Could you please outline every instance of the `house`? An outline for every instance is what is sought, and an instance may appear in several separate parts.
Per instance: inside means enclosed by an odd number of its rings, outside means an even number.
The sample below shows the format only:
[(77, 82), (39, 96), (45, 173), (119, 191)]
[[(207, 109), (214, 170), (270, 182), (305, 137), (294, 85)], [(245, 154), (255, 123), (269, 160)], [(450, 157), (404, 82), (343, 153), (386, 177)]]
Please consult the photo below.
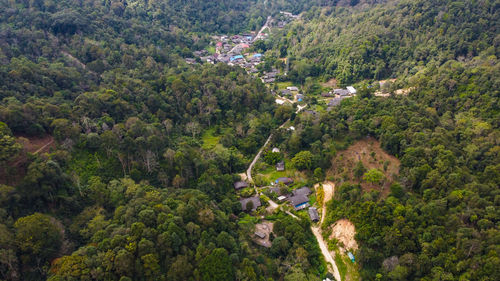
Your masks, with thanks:
[(291, 126), (286, 130), (295, 131), (295, 127), (293, 126)]
[(298, 87), (292, 86), (286, 88), (289, 90), (292, 91), (299, 91)]
[(286, 177), (281, 177), (277, 179), (276, 178), (275, 183), (278, 184), (280, 182), (286, 185), (289, 185), (293, 183), (293, 179)]
[(284, 196), (280, 196), (276, 199), (278, 199), (278, 201), (282, 202), (283, 201), (288, 197)]
[(303, 188), (296, 189), (292, 191), (293, 196), (303, 195), (306, 196), (310, 195), (313, 192), (307, 187), (301, 187)]
[(323, 98), (324, 97), (332, 97), (335, 95), (331, 92), (326, 92), (321, 94)]
[(289, 201), (296, 211), (301, 210), (308, 207), (309, 205), (309, 199), (307, 196), (300, 194), (299, 195), (295, 195), (291, 197), (288, 198)]
[(281, 161), (277, 163), (276, 166), (276, 170), (279, 171), (284, 171), (285, 169), (285, 165), (284, 161)]
[(264, 83), (271, 83), (275, 82), (275, 78), (266, 78), (268, 79), (264, 79)]
[(279, 148), (275, 147), (272, 149), (273, 154), (274, 153), (279, 153), (280, 152)]
[(281, 89), (281, 93), (283, 96), (287, 96), (291, 95), (291, 91), (287, 89), (283, 89), (282, 91)]
[(279, 187), (275, 186), (273, 187), (269, 187), (268, 189), (269, 191), (278, 195), (280, 195), (281, 194), (280, 189)]
[(349, 92), (349, 93), (353, 95), (357, 93), (357, 91), (353, 86), (350, 86), (346, 87)]
[(257, 231), (253, 234), (256, 234), (254, 235), (261, 239), (265, 239), (266, 238), (266, 234), (262, 232)]
[(278, 75), (277, 74), (276, 72), (269, 72), (267, 73), (266, 74), (267, 78), (274, 78)]
[[(259, 207), (261, 206), (260, 198), (257, 196), (254, 197), (244, 198), (240, 200), (240, 203), (243, 211), (254, 211)], [(252, 202), (253, 207), (251, 210), (247, 210), (247, 205), (248, 207), (249, 202)]]
[(187, 58), (185, 59), (186, 63), (191, 64), (195, 64), (196, 62), (197, 61), (193, 58)]
[(320, 221), (319, 220), (319, 215), (317, 209), (315, 207), (311, 207), (308, 209), (308, 213), (310, 217), (311, 221), (316, 222)]
[(248, 187), (248, 183), (244, 181), (237, 181), (239, 182), (235, 182), (234, 185), (235, 190), (240, 190), (240, 189)]
[(343, 96), (349, 96), (350, 94), (350, 92), (348, 90), (344, 89), (334, 89), (333, 93), (336, 95)]
[(241, 55), (237, 55), (230, 58), (231, 63), (232, 62), (239, 60), (243, 60), (245, 58)]

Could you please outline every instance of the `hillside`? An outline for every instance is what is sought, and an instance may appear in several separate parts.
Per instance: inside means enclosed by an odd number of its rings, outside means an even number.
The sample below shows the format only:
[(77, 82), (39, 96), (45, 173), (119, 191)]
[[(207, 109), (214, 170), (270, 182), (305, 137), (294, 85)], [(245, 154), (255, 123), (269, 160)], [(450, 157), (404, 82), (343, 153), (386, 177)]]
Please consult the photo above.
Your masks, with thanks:
[[(497, 49), (500, 42), (498, 35), (500, 26), (498, 19), (500, 15), (495, 3), (488, 1), (479, 3), (468, 1), (419, 1), (391, 0), (386, 3), (373, 6), (359, 5), (353, 8), (337, 7), (328, 7), (320, 9), (313, 9), (303, 14), (301, 20), (286, 30), (284, 36), (276, 38), (275, 47), (278, 51), (286, 47), (288, 56), (296, 61), (294, 71), (290, 73), (298, 81), (304, 81), (306, 76), (319, 76), (323, 79), (335, 78), (342, 84), (352, 83), (364, 79), (374, 79), (379, 80), (383, 78), (414, 75), (425, 66), (438, 66), (451, 59), (463, 61), (468, 60), (486, 50), (493, 55), (499, 56)], [(312, 70), (303, 71), (306, 65)]]
[(50, 1), (0, 0), (0, 280), (117, 280), (219, 281), (246, 280), (379, 280), (497, 280), (500, 275), (500, 212), (500, 63), (499, 1), (349, 0), (230, 0), (226, 1), (168, 0)]

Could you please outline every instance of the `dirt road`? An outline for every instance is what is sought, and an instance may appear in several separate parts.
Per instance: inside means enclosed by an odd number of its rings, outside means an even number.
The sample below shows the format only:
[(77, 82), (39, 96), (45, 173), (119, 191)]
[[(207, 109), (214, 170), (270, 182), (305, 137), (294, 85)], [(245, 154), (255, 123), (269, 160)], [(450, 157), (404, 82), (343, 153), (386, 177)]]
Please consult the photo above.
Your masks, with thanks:
[[(341, 279), (339, 271), (337, 266), (331, 253), (328, 249), (328, 247), (323, 238), (321, 227), (316, 227), (311, 226), (311, 229), (317, 240), (320, 246), (323, 255), (326, 261), (332, 265), (333, 273), (336, 280), (340, 281)], [(324, 195), (322, 205), (322, 214), (320, 224), (320, 226), (323, 222), (326, 215), (326, 203), (333, 198), (335, 185), (334, 182), (326, 181), (322, 183)], [(315, 187), (316, 188), (320, 187), (318, 183)]]
[(321, 233), (321, 229), (318, 227), (313, 227), (312, 225), (311, 229), (317, 240), (319, 244), (322, 253), (326, 261), (326, 262), (331, 264), (333, 270), (333, 274), (336, 280), (341, 281), (340, 273), (336, 264), (333, 257), (328, 249), (327, 245), (324, 240)]
[(323, 188), (324, 196), (322, 210), (322, 214), (321, 218), (320, 225), (322, 225), (325, 217), (326, 217), (326, 203), (332, 199), (333, 198), (335, 185), (334, 183), (329, 181), (325, 181), (323, 184)]
[[(265, 148), (270, 141), (273, 135), (272, 133), (271, 133), (264, 144), (260, 149), (259, 151), (249, 166), (246, 172), (247, 178), (247, 179), (249, 182), (253, 182), (252, 173), (253, 166), (254, 166), (260, 157), (264, 148)], [(308, 104), (302, 106), (298, 106), (296, 113), (297, 114), (303, 109), (308, 106), (306, 105)], [(289, 119), (285, 121), (279, 128), (281, 128), (291, 119)], [(257, 192), (257, 188), (255, 187), (256, 192)]]

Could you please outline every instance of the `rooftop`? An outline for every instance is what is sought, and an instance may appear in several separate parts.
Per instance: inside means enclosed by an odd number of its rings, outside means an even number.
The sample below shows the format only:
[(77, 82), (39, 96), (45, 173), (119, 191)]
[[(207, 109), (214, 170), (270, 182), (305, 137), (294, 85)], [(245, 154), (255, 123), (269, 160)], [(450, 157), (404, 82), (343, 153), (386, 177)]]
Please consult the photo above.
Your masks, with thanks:
[(303, 188), (296, 189), (292, 191), (292, 194), (295, 196), (302, 195), (307, 196), (311, 194), (313, 192), (307, 187), (301, 187)]
[(308, 213), (312, 221), (319, 221), (319, 217), (317, 209), (315, 207), (311, 207), (308, 209)]
[(246, 210), (248, 202), (253, 202), (253, 207), (252, 211), (256, 210), (257, 208), (261, 206), (260, 198), (257, 196), (253, 197), (252, 197), (241, 199), (240, 202), (243, 211), (248, 211)]
[(247, 183), (244, 181), (239, 181), (234, 183), (234, 188), (237, 190), (248, 187), (248, 183)]

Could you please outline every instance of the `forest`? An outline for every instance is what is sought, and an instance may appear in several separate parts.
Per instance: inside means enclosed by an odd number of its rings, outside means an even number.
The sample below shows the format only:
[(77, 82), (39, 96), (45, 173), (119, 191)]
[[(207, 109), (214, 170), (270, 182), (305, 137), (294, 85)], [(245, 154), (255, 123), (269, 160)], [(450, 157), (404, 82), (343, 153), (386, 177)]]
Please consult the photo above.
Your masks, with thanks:
[[(326, 234), (339, 219), (349, 219), (356, 227), (356, 265), (362, 280), (497, 280), (500, 275), (500, 109), (500, 20), (500, 1), (426, 1), (422, 0), (344, 1), (232, 0), (228, 1), (128, 0), (86, 1), (64, 0), (0, 0), (0, 280), (321, 280), (332, 277), (306, 215), (295, 219), (281, 211), (264, 217), (275, 224), (269, 249), (255, 244), (251, 237), (261, 212), (244, 212), (233, 187), (272, 132), (269, 147), (279, 147), (283, 154), (264, 153), (264, 161), (273, 166), (285, 155), (291, 166), (302, 174), (308, 187), (327, 179), (336, 183), (335, 197), (327, 205), (326, 219), (320, 226)], [(275, 104), (276, 85), (270, 87), (240, 67), (223, 64), (188, 64), (184, 61), (196, 51), (210, 49), (212, 35), (247, 33), (259, 29), (267, 18), (282, 11), (301, 14), (300, 18), (251, 47), (265, 54), (264, 68), (289, 69), (278, 81), (299, 86), (309, 109), (316, 109), (318, 114), (297, 113), (297, 105)], [(378, 191), (381, 180), (373, 180), (375, 189), (369, 192), (347, 178), (331, 178), (328, 173), (335, 155), (368, 136), (379, 141), (383, 150), (401, 161), (400, 170), (387, 193)], [(322, 83), (334, 78), (340, 86), (355, 85), (359, 94), (343, 101), (331, 111), (323, 110), (318, 93), (326, 90)], [(375, 96), (381, 79), (398, 79), (387, 87), (388, 97)], [(366, 169), (358, 162), (360, 182)], [(401, 88), (411, 89), (407, 95), (395, 94)], [(285, 122), (295, 130), (279, 126)]]

